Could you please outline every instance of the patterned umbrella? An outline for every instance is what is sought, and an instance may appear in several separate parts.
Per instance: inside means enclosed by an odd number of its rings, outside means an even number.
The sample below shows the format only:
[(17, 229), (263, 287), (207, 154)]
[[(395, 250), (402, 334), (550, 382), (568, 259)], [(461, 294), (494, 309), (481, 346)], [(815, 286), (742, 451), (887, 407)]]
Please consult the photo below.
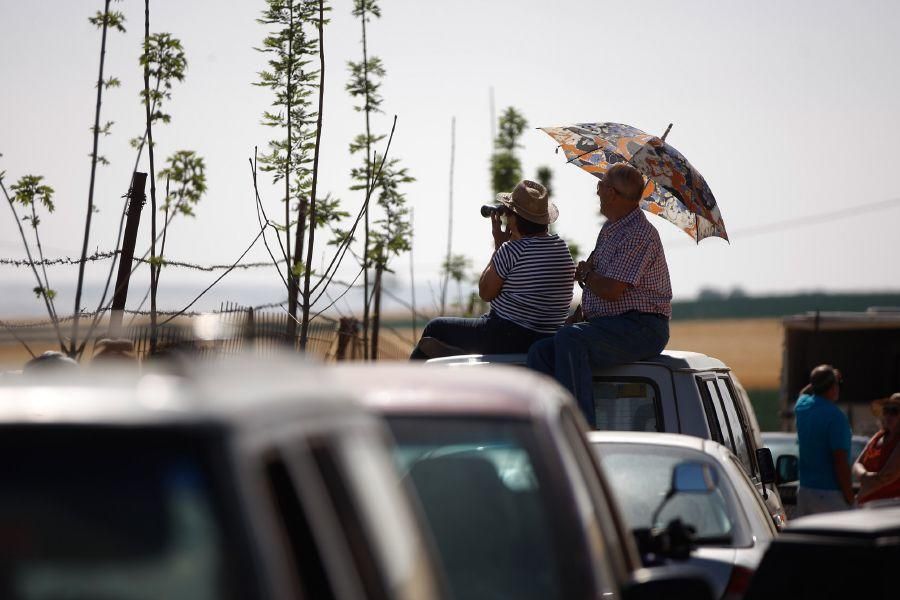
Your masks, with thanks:
[(661, 138), (627, 125), (612, 123), (582, 123), (570, 126), (541, 128), (561, 145), (569, 161), (602, 179), (609, 167), (616, 163), (627, 162), (642, 172), (648, 180), (641, 202), (641, 208), (669, 220), (697, 241), (713, 236), (729, 240), (715, 199), (707, 183), (680, 152), (665, 142), (666, 133)]

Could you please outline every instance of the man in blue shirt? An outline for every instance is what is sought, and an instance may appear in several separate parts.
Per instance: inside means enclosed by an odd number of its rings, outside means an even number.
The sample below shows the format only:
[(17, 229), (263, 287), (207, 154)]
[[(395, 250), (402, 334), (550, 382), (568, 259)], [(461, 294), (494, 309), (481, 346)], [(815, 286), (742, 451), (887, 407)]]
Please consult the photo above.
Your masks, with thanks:
[(851, 506), (854, 500), (848, 456), (851, 438), (851, 431), (847, 417), (835, 404), (838, 399), (841, 380), (840, 372), (831, 365), (819, 365), (811, 371), (809, 383), (801, 392), (795, 406), (799, 448), (799, 485), (797, 501), (797, 510), (799, 515), (845, 510)]

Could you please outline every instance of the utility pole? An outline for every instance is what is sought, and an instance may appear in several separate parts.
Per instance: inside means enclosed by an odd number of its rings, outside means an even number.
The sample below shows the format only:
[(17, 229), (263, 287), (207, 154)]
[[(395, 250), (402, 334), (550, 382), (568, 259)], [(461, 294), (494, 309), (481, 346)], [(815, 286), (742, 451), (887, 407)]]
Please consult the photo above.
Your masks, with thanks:
[(412, 324), (412, 336), (414, 341), (418, 339), (417, 332), (416, 297), (414, 271), (414, 256), (413, 252), (414, 248), (414, 209), (410, 207), (410, 280), (411, 302)]
[(455, 151), (455, 115), (451, 121), (451, 143), (450, 162), (449, 185), (448, 229), (447, 248), (444, 266), (445, 271), (443, 281), (441, 287), (441, 314), (446, 314), (446, 295), (449, 278), (449, 270), (452, 248), (453, 220), (453, 187), (454, 173)]

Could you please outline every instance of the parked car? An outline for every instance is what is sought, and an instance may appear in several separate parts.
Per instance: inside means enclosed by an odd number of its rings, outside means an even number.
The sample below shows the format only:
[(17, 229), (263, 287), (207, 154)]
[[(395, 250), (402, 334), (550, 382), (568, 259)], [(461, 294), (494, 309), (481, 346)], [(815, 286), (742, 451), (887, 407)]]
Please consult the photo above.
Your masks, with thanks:
[(396, 440), (395, 458), (406, 479), (414, 485), (440, 554), (453, 598), (469, 600), (511, 598), (519, 600), (617, 597), (630, 598), (711, 598), (706, 579), (687, 568), (643, 569), (632, 533), (620, 515), (609, 486), (585, 436), (585, 423), (566, 390), (551, 380), (520, 368), (440, 369), (411, 365), (389, 367), (339, 367), (340, 379), (354, 390), (364, 390), (366, 405), (385, 418)]
[[(766, 507), (736, 456), (722, 445), (712, 441), (679, 434), (632, 432), (594, 432), (589, 433), (590, 442), (594, 445), (626, 520), (632, 529), (647, 529), (663, 527), (675, 518), (694, 528), (690, 563), (704, 570), (711, 578), (715, 598), (734, 598), (742, 596), (752, 574), (769, 544), (777, 532)], [(668, 496), (672, 474), (677, 465), (686, 462), (706, 464), (714, 475), (715, 484), (712, 493)]]
[[(770, 448), (776, 466), (782, 464), (781, 468), (775, 470), (780, 474), (777, 481), (780, 497), (790, 519), (796, 509), (798, 481), (797, 466), (797, 458), (799, 454), (799, 449), (796, 432), (762, 432), (763, 443)], [(848, 455), (848, 462), (852, 465), (868, 443), (869, 438), (859, 435), (853, 435), (851, 439), (851, 449)], [(853, 490), (858, 491), (859, 483), (855, 476), (853, 476)], [(793, 457), (793, 460), (780, 460), (782, 456)]]
[(440, 575), (406, 489), (397, 485), (386, 428), (335, 388), (322, 369), (299, 366), (295, 357), (290, 363), (228, 364), (218, 368), (197, 367), (185, 378), (166, 375), (42, 378), (4, 379), (0, 392), (0, 597), (13, 600), (166, 598), (171, 599), (405, 599), (442, 598)]
[[(653, 431), (685, 434), (719, 442), (734, 452), (755, 485), (777, 527), (784, 526), (786, 515), (773, 480), (764, 482), (761, 473), (773, 470), (773, 463), (759, 465), (759, 450), (764, 447), (758, 423), (748, 396), (731, 370), (719, 360), (699, 353), (675, 351), (666, 351), (652, 359), (595, 370), (593, 374), (594, 400), (597, 429), (623, 431)], [(525, 354), (504, 355), (467, 355), (428, 360), (428, 365), (455, 367), (497, 364), (525, 364)]]
[(900, 562), (900, 504), (888, 502), (868, 505), (863, 509), (805, 516), (792, 521), (782, 534), (771, 543), (750, 583), (746, 599), (751, 600), (767, 600), (773, 598), (790, 598), (800, 600), (814, 600), (838, 598), (859, 598), (892, 600), (898, 597), (897, 566)]

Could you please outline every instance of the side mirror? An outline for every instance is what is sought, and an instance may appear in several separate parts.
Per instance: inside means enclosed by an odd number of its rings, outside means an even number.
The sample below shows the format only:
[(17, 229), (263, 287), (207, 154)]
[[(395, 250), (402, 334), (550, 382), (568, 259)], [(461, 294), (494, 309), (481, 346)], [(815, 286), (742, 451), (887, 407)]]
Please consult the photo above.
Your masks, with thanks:
[(716, 489), (718, 482), (718, 473), (707, 464), (698, 462), (684, 462), (676, 465), (672, 472), (672, 477), (669, 490), (653, 514), (651, 520), (651, 525), (657, 522), (658, 517), (669, 500), (677, 494), (682, 493), (695, 493), (708, 494)]
[(695, 462), (686, 462), (676, 465), (673, 471), (669, 494), (680, 493), (710, 493), (715, 490), (718, 482), (718, 476), (715, 470), (707, 464)]
[(776, 482), (779, 484), (791, 482), (798, 480), (798, 460), (797, 456), (791, 455), (780, 455), (776, 464)]
[(769, 484), (776, 483), (776, 470), (771, 451), (769, 448), (763, 447), (756, 450), (756, 457), (761, 481), (764, 485)]

